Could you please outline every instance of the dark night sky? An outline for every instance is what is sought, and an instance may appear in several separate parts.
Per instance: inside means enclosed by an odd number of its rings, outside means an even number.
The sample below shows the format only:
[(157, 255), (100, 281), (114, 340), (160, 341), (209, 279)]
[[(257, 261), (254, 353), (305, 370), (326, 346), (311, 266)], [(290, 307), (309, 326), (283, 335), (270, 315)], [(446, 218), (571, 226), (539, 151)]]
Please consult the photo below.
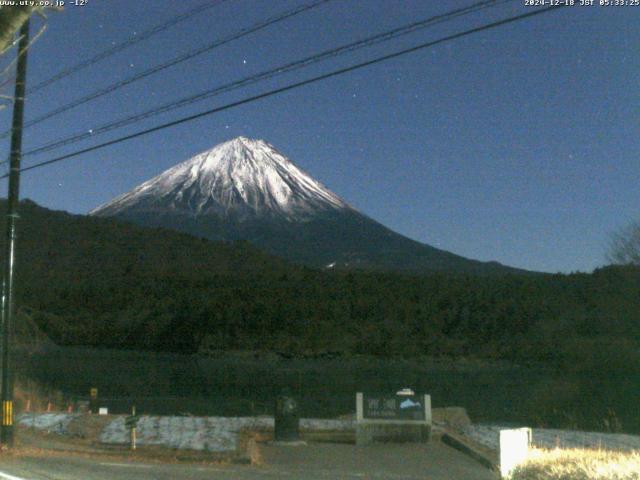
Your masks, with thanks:
[[(640, 216), (640, 134), (640, 48), (640, 7), (572, 7), (497, 28), (234, 109), (51, 166), (24, 173), (21, 194), (48, 208), (84, 213), (175, 164), (238, 134), (266, 140), (353, 206), (391, 228), (414, 239), (473, 258), (542, 271), (589, 271), (604, 263), (609, 234)], [(336, 0), (224, 46), (26, 130), (25, 150), (145, 109), (416, 20), (474, 3), (460, 1)], [(27, 98), (27, 120), (100, 88), (299, 4), (305, 0), (231, 0)], [(30, 50), (28, 83), (32, 84), (195, 6), (204, 0), (169, 1), (89, 0), (86, 6), (67, 5), (65, 12), (48, 14), (47, 29)], [(184, 108), (99, 137), (101, 141), (399, 49), (530, 10), (519, 0), (228, 94)], [(96, 143), (99, 138), (37, 156), (24, 157), (26, 165)], [(10, 108), (0, 111), (3, 130), (10, 125)], [(36, 31), (44, 22), (35, 18), (32, 28)], [(2, 140), (5, 157), (9, 142)]]

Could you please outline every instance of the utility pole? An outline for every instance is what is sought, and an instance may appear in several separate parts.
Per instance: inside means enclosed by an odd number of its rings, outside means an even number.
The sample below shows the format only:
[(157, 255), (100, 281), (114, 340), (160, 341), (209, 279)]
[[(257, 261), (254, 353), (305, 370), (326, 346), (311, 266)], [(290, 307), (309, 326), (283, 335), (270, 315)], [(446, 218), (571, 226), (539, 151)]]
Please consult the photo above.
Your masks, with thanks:
[(6, 226), (5, 265), (3, 274), (2, 291), (2, 362), (1, 389), (0, 394), (2, 405), (2, 412), (0, 430), (0, 444), (9, 447), (13, 446), (14, 435), (13, 414), (13, 374), (10, 363), (10, 351), (15, 309), (14, 300), (14, 270), (15, 260), (16, 226), (18, 215), (20, 168), (22, 144), (22, 138), (27, 59), (27, 52), (29, 44), (29, 20), (27, 20), (19, 30), (20, 39), (18, 47), (18, 57), (16, 71), (11, 143)]

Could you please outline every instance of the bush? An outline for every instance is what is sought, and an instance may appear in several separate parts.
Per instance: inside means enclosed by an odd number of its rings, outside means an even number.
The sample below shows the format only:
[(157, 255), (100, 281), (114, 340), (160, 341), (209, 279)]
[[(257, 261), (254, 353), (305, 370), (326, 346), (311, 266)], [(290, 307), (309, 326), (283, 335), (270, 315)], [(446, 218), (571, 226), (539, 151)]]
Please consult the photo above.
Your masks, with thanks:
[(511, 480), (640, 480), (640, 454), (635, 452), (628, 453), (583, 449), (564, 449), (546, 450), (536, 449), (531, 452), (531, 457), (523, 464), (517, 467), (510, 476)]

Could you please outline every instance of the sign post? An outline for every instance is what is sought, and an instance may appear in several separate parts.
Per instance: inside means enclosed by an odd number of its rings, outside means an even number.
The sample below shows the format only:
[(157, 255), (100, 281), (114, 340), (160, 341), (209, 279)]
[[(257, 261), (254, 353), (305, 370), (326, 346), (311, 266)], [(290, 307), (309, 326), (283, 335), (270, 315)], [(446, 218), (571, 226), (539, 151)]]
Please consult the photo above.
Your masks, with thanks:
[(136, 415), (136, 410), (134, 405), (132, 408), (132, 415), (125, 418), (125, 426), (130, 429), (130, 440), (131, 450), (136, 450), (137, 423), (139, 422), (140, 417)]

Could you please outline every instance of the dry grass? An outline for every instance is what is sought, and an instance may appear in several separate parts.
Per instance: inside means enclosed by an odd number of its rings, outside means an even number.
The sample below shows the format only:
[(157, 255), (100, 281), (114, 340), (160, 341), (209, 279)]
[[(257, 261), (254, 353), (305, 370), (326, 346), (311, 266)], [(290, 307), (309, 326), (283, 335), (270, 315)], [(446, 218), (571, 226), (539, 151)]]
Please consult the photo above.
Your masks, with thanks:
[(273, 440), (273, 429), (249, 428), (243, 428), (238, 433), (237, 452), (239, 456), (247, 459), (250, 464), (255, 465), (261, 465), (263, 462), (262, 454), (258, 443), (262, 443)]
[(44, 387), (37, 382), (28, 380), (24, 380), (16, 383), (14, 389), (15, 410), (16, 414), (25, 411), (34, 411), (39, 412), (47, 410), (49, 406), (54, 410), (61, 411), (66, 410), (69, 403), (61, 391)]
[(640, 452), (614, 452), (601, 450), (579, 449), (558, 449), (550, 450), (534, 449), (526, 463), (516, 468), (510, 478), (514, 480), (640, 480)]

